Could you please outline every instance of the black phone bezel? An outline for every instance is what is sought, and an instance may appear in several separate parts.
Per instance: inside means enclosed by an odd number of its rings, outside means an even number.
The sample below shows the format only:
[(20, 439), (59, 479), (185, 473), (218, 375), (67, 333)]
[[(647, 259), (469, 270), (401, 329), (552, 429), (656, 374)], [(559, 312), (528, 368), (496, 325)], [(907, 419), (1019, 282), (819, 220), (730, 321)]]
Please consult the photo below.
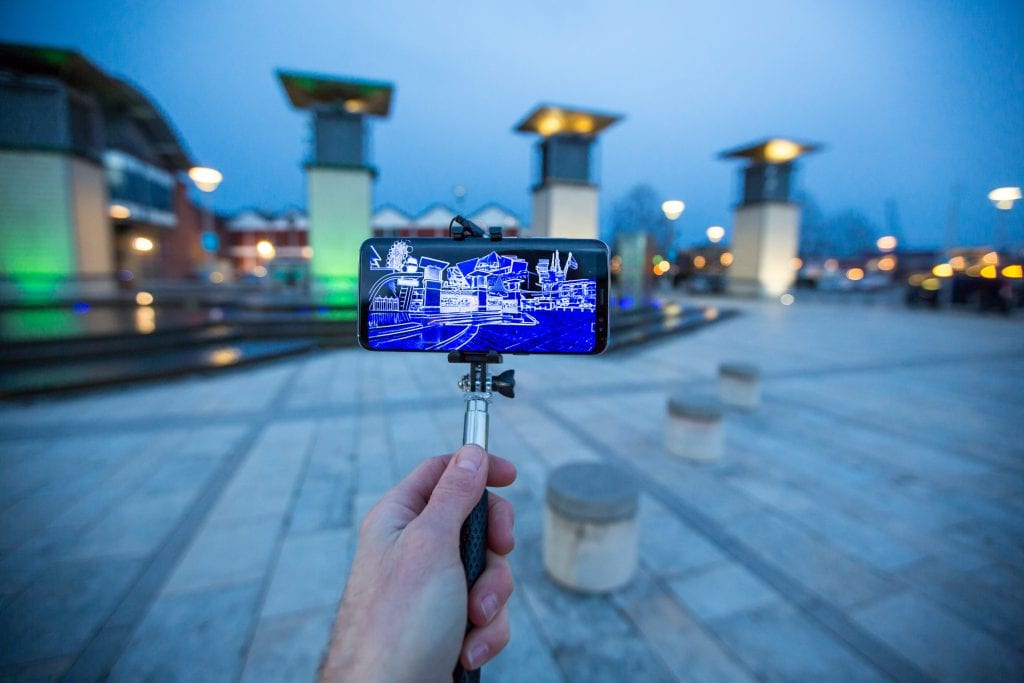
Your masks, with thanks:
[(423, 353), (448, 353), (449, 351), (434, 351), (410, 349), (375, 349), (368, 346), (368, 314), (369, 310), (368, 291), (364, 291), (364, 273), (366, 261), (366, 251), (369, 246), (391, 245), (395, 240), (401, 240), (433, 249), (450, 249), (452, 253), (461, 252), (460, 256), (453, 256), (452, 260), (462, 260), (494, 251), (536, 250), (553, 252), (557, 250), (564, 253), (581, 249), (603, 252), (604, 258), (594, 259), (596, 265), (603, 267), (603, 272), (594, 274), (597, 287), (597, 304), (595, 324), (595, 344), (593, 350), (586, 352), (529, 352), (492, 349), (487, 350), (514, 355), (598, 355), (606, 349), (609, 335), (609, 248), (603, 241), (594, 239), (546, 238), (506, 238), (496, 241), (483, 238), (473, 238), (462, 240), (433, 237), (395, 237), (376, 237), (365, 240), (360, 247), (359, 257), (358, 312), (357, 336), (360, 347), (366, 350), (378, 352)]

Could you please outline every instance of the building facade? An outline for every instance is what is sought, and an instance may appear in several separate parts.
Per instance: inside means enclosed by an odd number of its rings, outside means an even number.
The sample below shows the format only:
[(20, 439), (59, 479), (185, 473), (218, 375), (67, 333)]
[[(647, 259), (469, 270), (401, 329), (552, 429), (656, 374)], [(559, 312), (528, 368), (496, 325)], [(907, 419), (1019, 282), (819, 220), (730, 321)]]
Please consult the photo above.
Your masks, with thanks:
[(52, 48), (0, 43), (0, 277), (6, 293), (17, 296), (35, 288), (52, 292), (61, 288), (69, 295), (113, 290), (117, 281), (189, 278), (201, 256), (199, 215), (189, 199), (182, 173), (193, 165), (178, 135), (151, 99), (134, 86), (105, 72), (77, 52)]

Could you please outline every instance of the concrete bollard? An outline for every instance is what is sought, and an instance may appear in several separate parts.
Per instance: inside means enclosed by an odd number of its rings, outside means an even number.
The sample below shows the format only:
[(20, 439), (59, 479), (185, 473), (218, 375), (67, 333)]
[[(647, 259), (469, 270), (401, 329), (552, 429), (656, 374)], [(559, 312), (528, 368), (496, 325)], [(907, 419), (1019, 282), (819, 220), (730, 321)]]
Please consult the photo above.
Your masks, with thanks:
[(665, 448), (672, 455), (690, 460), (708, 461), (720, 458), (723, 448), (723, 431), (722, 427), (723, 411), (716, 403), (683, 397), (674, 397), (669, 399), (665, 438)]
[(759, 371), (757, 367), (751, 364), (743, 363), (723, 363), (719, 365), (718, 388), (718, 394), (721, 401), (726, 405), (746, 410), (753, 410), (758, 407), (760, 400), (760, 388)]
[(638, 499), (638, 488), (629, 476), (614, 467), (598, 463), (578, 462), (562, 466), (551, 473), (547, 485), (544, 523), (543, 560), (545, 568), (555, 582), (572, 590), (589, 593), (608, 592), (624, 586), (632, 579), (637, 563), (636, 519)]

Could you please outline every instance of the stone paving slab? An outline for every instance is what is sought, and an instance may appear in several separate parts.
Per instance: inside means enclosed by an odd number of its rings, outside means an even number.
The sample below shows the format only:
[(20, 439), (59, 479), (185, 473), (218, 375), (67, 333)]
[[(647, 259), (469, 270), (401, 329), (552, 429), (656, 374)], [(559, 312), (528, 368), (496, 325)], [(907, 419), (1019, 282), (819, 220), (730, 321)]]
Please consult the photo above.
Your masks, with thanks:
[[(518, 584), (509, 607), (514, 640), (484, 672), (487, 681), (1019, 679), (1024, 666), (1024, 452), (1018, 435), (1024, 410), (1024, 353), (1021, 320), (875, 307), (729, 301), (744, 315), (691, 335), (596, 358), (516, 357), (517, 399), (494, 398), (490, 449), (517, 462), (520, 479), (503, 493), (517, 508), (517, 547), (511, 559)], [(311, 680), (322, 655), (363, 516), (381, 494), (424, 457), (456, 449), (461, 436), (462, 400), (455, 385), (464, 370), (436, 356), (348, 351), (326, 352), (213, 376), (0, 406), (0, 679), (53, 679), (70, 672), (75, 680)], [(552, 468), (578, 459), (614, 463), (640, 483), (639, 570), (631, 585), (609, 596), (580, 596), (551, 584), (540, 563), (544, 485)], [(753, 361), (762, 371), (764, 402), (755, 413), (726, 412), (724, 457), (698, 466), (669, 456), (663, 450), (665, 405), (670, 394), (713, 394), (718, 362)]]
[(614, 596), (616, 604), (621, 607), (657, 656), (676, 679), (689, 681), (726, 682), (754, 681), (752, 672), (745, 668), (713, 633), (709, 632), (699, 619), (668, 591), (656, 582), (637, 581)]
[(300, 683), (314, 680), (323, 655), (324, 646), (329, 637), (335, 614), (334, 605), (327, 608), (287, 614), (261, 620), (253, 637), (241, 677), (242, 682), (263, 683), (270, 681), (277, 683)]
[(235, 680), (241, 670), (249, 639), (260, 587), (255, 581), (184, 593), (162, 595), (155, 601), (138, 627), (110, 675), (112, 681), (158, 680), (174, 681), (197, 680)]
[(1014, 680), (1024, 669), (1024, 653), (1005, 646), (986, 634), (975, 629), (929, 600), (910, 591), (885, 598), (855, 611), (855, 619), (879, 637), (891, 642), (928, 673), (944, 680), (982, 680), (989, 681)]
[(789, 605), (775, 604), (709, 622), (708, 626), (752, 671), (757, 678), (768, 681), (815, 681), (828, 680), (851, 681), (884, 681), (883, 675), (834, 638), (824, 632), (801, 612)]

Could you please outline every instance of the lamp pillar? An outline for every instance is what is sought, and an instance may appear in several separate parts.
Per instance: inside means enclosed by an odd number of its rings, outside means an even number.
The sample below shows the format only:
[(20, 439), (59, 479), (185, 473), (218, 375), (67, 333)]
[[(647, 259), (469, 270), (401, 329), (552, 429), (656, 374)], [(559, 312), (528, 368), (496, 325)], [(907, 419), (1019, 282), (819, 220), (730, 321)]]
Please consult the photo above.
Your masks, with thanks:
[(313, 136), (312, 147), (306, 164), (308, 213), (309, 217), (309, 244), (312, 249), (311, 272), (314, 287), (324, 290), (355, 290), (359, 271), (358, 257), (360, 244), (371, 236), (372, 186), (378, 170), (370, 163), (370, 116), (385, 117), (389, 114), (393, 86), (389, 83), (374, 82), (292, 72), (279, 72), (278, 76), (293, 106), (310, 112)]
[(594, 147), (599, 133), (622, 118), (620, 116), (542, 104), (529, 113), (515, 128), (517, 132), (538, 134), (540, 138), (535, 147), (539, 164), (539, 177), (533, 188), (531, 231), (534, 237), (599, 238), (599, 187), (595, 179)]
[(742, 171), (742, 196), (735, 209), (731, 248), (733, 260), (728, 272), (728, 291), (743, 296), (776, 297), (788, 290), (796, 279), (792, 263), (799, 250), (800, 206), (791, 200), (791, 190), (796, 158), (817, 150), (821, 146), (773, 138), (755, 144), (724, 152), (719, 157), (723, 159), (741, 158), (747, 162)]

